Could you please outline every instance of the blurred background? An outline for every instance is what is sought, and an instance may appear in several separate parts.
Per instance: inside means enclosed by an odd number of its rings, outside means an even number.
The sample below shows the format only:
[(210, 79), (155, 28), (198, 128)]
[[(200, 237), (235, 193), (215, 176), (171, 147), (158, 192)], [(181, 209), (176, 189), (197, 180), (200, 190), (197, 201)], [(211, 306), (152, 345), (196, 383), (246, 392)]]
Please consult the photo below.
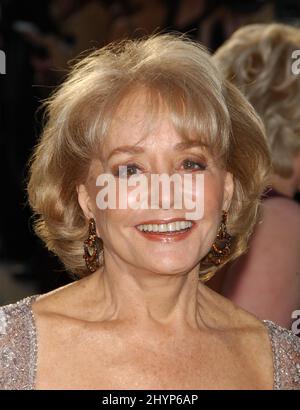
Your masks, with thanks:
[(0, 231), (0, 305), (12, 302), (30, 294), (46, 292), (67, 283), (71, 280), (55, 256), (50, 254), (33, 232), (31, 225), (31, 213), (26, 201), (25, 180), (27, 171), (26, 165), (41, 129), (42, 111), (37, 111), (43, 99), (47, 97), (64, 78), (70, 67), (70, 61), (86, 50), (102, 46), (112, 41), (124, 38), (135, 38), (158, 31), (175, 31), (184, 33), (205, 45), (213, 52), (239, 27), (251, 23), (276, 21), (300, 25), (300, 0), (279, 0), (275, 1), (253, 0), (248, 1), (182, 0), (19, 0), (1, 0), (0, 49), (6, 53), (6, 74), (0, 74), (1, 90), (1, 127), (0, 148), (1, 158), (0, 165), (2, 177)]

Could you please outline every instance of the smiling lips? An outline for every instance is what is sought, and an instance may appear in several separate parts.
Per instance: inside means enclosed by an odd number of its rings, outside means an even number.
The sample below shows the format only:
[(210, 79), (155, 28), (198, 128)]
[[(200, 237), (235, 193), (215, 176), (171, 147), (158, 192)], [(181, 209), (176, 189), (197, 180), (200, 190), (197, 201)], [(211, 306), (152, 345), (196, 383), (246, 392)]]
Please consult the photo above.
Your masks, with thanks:
[(145, 224), (141, 224), (136, 226), (137, 230), (146, 238), (150, 240), (166, 242), (181, 240), (187, 237), (191, 232), (194, 225), (192, 221), (181, 219), (174, 219), (170, 221), (150, 221)]

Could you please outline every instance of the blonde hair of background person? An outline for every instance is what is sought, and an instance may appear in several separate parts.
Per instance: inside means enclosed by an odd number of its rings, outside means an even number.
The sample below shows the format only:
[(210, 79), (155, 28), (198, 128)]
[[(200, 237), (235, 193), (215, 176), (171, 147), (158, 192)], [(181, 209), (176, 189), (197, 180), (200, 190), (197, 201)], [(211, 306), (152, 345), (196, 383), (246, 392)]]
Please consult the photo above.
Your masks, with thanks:
[(257, 24), (243, 27), (234, 33), (214, 55), (214, 60), (222, 69), (226, 77), (234, 83), (247, 97), (261, 117), (265, 125), (268, 142), (271, 152), (273, 171), (271, 187), (286, 197), (275, 197), (267, 199), (263, 202), (263, 214), (262, 223), (257, 226), (250, 242), (249, 251), (231, 265), (225, 268), (219, 279), (223, 278), (221, 284), (212, 282), (212, 286), (220, 291), (236, 303), (261, 318), (267, 318), (289, 328), (292, 320), (292, 312), (300, 308), (300, 206), (294, 201), (290, 200), (300, 188), (300, 76), (293, 73), (292, 68), (293, 60), (292, 56), (294, 49), (300, 49), (300, 29), (282, 24)]
[[(300, 359), (300, 345), (294, 335), (267, 322), (262, 322), (203, 284), (218, 269), (211, 260), (211, 266), (203, 263), (216, 240), (223, 211), (228, 211), (227, 230), (233, 237), (229, 259), (237, 257), (243, 251), (258, 214), (260, 196), (266, 183), (270, 162), (262, 123), (252, 107), (235, 87), (226, 81), (200, 45), (174, 35), (159, 35), (138, 41), (127, 41), (98, 50), (78, 63), (47, 104), (47, 123), (32, 158), (28, 185), (29, 201), (36, 215), (35, 229), (50, 251), (54, 252), (71, 272), (80, 279), (69, 285), (29, 300), (37, 336), (37, 346), (28, 344), (32, 353), (38, 351), (37, 358), (24, 361), (24, 371), (19, 374), (27, 388), (110, 389), (142, 388), (205, 389), (254, 389), (291, 388), (297, 385), (293, 377)], [(176, 209), (171, 205), (165, 209), (99, 209), (96, 205), (96, 178), (101, 173), (111, 173), (116, 179), (127, 176), (117, 174), (120, 165), (128, 165), (129, 175), (175, 173), (204, 176), (204, 216), (179, 232), (144, 234), (137, 228), (152, 223), (164, 230), (168, 221), (185, 219), (185, 209)], [(89, 220), (95, 220), (96, 235), (101, 239), (104, 255), (92, 274), (83, 258), (83, 243), (89, 235)], [(23, 311), (27, 321), (29, 312), (19, 303), (16, 308), (6, 307), (4, 317), (13, 337), (25, 337), (15, 326), (10, 312)], [(2, 366), (1, 380), (11, 385), (16, 378), (13, 370), (20, 354), (15, 352), (13, 366)], [(0, 346), (13, 342), (0, 336)], [(272, 349), (281, 349), (276, 356), (272, 357)], [(282, 367), (288, 365), (289, 372), (283, 374)], [(28, 382), (25, 374), (36, 375)]]

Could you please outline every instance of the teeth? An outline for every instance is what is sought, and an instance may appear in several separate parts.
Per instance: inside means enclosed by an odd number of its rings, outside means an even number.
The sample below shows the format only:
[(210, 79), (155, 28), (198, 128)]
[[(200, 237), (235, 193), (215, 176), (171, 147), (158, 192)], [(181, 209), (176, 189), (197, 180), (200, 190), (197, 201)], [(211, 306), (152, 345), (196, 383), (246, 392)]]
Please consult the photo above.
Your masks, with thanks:
[(171, 223), (167, 225), (168, 227), (168, 231), (171, 232), (177, 231), (176, 230), (176, 223)]
[(184, 230), (192, 227), (192, 222), (190, 221), (177, 221), (175, 222), (164, 224), (143, 224), (136, 227), (141, 231), (150, 232), (172, 232)]
[(158, 227), (158, 231), (161, 232), (165, 232), (169, 229), (167, 229), (167, 224), (159, 224)]
[(181, 226), (181, 229), (185, 229), (189, 226), (188, 225), (186, 221), (182, 221), (180, 222)]

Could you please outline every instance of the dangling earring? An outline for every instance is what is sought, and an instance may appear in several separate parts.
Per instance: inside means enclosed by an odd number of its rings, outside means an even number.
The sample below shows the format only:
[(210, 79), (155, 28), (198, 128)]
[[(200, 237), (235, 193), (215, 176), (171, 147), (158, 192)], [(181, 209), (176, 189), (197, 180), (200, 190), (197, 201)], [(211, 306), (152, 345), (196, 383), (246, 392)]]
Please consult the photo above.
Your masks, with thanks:
[(100, 239), (97, 235), (96, 230), (96, 224), (94, 219), (90, 217), (89, 224), (89, 234), (88, 238), (84, 241), (84, 253), (83, 258), (85, 259), (86, 265), (90, 272), (94, 272), (99, 268), (100, 264), (99, 265), (100, 247)]
[(217, 236), (215, 241), (212, 245), (212, 247), (206, 258), (205, 264), (210, 262), (216, 266), (220, 265), (225, 258), (230, 255), (231, 251), (231, 243), (232, 239), (231, 235), (227, 231), (227, 212), (223, 210), (222, 213), (222, 219)]

